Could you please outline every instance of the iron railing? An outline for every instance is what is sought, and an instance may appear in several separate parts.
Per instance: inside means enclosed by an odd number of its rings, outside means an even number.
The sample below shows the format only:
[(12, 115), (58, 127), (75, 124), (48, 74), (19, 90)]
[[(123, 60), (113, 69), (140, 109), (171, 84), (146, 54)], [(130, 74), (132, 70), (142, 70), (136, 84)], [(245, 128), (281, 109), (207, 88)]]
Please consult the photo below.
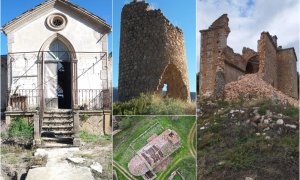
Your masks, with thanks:
[[(20, 89), (13, 92), (15, 93), (10, 96), (10, 105), (13, 111), (14, 110), (31, 110), (35, 109), (40, 106), (39, 105), (39, 90), (33, 89)], [(103, 90), (95, 89), (80, 89), (77, 91), (78, 96), (77, 99), (79, 108), (83, 110), (99, 110), (104, 108), (104, 95)]]
[(102, 109), (103, 107), (103, 92), (102, 90), (94, 89), (79, 89), (78, 92), (78, 104), (81, 109), (86, 110), (91, 110)]
[(17, 89), (10, 97), (10, 98), (9, 102), (12, 109), (13, 110), (22, 110), (35, 109), (39, 104), (38, 90), (34, 89)]
[[(1, 97), (7, 99), (7, 102), (6, 106), (12, 107), (12, 110), (20, 110), (35, 109), (38, 107), (44, 109), (43, 105), (43, 101), (45, 101), (45, 86), (49, 83), (50, 79), (45, 77), (45, 70), (46, 62), (59, 61), (51, 59), (46, 55), (50, 53), (49, 51), (35, 51), (31, 52), (25, 52), (9, 53), (7, 57), (8, 89), (7, 97)], [(69, 55), (67, 60), (63, 59), (61, 61), (66, 61), (70, 62), (72, 77), (71, 82), (72, 104), (74, 107), (78, 105), (81, 109), (90, 110), (102, 109), (108, 106), (106, 102), (107, 96), (106, 90), (110, 88), (108, 76), (108, 62), (107, 52), (75, 52), (67, 51)], [(99, 89), (92, 89), (92, 87), (98, 87), (93, 85), (87, 86), (87, 89), (76, 89), (76, 87), (86, 87), (80, 83), (85, 83), (82, 79), (87, 77), (91, 74), (96, 74), (94, 73), (100, 74), (98, 81), (99, 84)], [(57, 78), (57, 74), (50, 78)], [(58, 53), (63, 51), (54, 51)]]

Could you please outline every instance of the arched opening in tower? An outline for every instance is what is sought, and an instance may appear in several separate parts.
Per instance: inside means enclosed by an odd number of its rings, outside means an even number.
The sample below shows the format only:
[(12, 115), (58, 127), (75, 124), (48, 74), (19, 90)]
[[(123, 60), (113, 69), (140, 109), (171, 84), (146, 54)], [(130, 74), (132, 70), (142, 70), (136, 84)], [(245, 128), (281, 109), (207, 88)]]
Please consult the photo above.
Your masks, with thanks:
[(168, 97), (185, 100), (187, 99), (187, 88), (185, 84), (184, 83), (183, 78), (180, 72), (176, 66), (172, 64), (168, 64), (163, 73), (161, 77), (159, 87), (158, 85), (158, 90), (163, 97)]
[(259, 65), (258, 56), (253, 56), (255, 57), (250, 58), (247, 64), (246, 69), (246, 74), (253, 74), (258, 72), (259, 70)]

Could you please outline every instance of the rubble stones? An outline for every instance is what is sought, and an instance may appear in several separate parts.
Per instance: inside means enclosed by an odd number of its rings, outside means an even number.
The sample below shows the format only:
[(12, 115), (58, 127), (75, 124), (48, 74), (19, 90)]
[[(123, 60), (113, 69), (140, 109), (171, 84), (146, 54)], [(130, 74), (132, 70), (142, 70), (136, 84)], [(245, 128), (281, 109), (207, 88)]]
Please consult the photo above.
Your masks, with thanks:
[(74, 157), (68, 157), (67, 160), (75, 164), (81, 164), (85, 162), (85, 159), (84, 158)]
[(103, 167), (101, 166), (102, 165), (97, 162), (95, 162), (91, 165), (90, 166), (90, 167), (92, 170), (97, 172), (98, 173), (102, 173), (103, 169)]
[(229, 83), (225, 85), (225, 99), (229, 101), (232, 101), (237, 100), (240, 98), (240, 94), (245, 93), (249, 93), (253, 97), (257, 97), (255, 98), (262, 97), (268, 97), (270, 98), (275, 95), (279, 98), (279, 100), (283, 102), (283, 101), (287, 100), (290, 104), (296, 107), (297, 107), (299, 103), (300, 102), (295, 99), (288, 96), (279, 91), (263, 80), (262, 77), (257, 74), (247, 74), (249, 75), (242, 76), (240, 80)]
[(281, 125), (285, 124), (284, 123), (283, 119), (278, 119), (276, 122), (276, 124)]
[(294, 129), (298, 128), (297, 127), (296, 125), (288, 124), (287, 124), (284, 126)]

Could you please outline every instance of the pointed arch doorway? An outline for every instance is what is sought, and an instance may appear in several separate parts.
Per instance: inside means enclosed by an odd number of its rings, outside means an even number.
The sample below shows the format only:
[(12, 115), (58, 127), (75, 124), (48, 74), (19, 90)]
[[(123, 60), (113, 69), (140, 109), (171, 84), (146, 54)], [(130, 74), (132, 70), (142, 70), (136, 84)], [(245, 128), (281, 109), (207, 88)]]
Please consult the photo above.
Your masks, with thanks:
[(43, 85), (43, 94), (45, 106), (46, 109), (72, 109), (72, 101), (73, 73), (72, 56), (71, 52), (65, 43), (58, 38), (55, 38), (49, 45), (44, 48), (43, 57), (44, 66)]

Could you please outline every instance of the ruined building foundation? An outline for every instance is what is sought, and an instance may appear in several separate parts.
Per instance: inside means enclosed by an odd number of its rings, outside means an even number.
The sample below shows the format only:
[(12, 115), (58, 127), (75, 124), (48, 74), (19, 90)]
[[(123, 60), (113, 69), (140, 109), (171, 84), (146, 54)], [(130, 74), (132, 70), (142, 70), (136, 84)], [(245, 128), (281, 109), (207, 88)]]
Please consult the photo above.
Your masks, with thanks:
[(120, 57), (119, 72), (119, 84), (118, 89), (120, 101), (127, 101), (134, 97), (138, 96), (142, 93), (153, 93), (162, 94), (162, 90), (164, 86), (167, 86), (167, 91), (166, 96), (190, 101), (190, 94), (186, 58), (186, 54), (184, 44), (184, 39), (182, 30), (177, 27), (173, 26), (160, 10), (152, 10), (149, 4), (142, 1), (143, 2), (132, 2), (124, 6), (122, 10), (121, 23)]
[(225, 85), (233, 81), (237, 81), (241, 75), (258, 73), (257, 74), (265, 81), (276, 89), (293, 98), (298, 99), (298, 89), (296, 64), (297, 58), (293, 47), (284, 49), (280, 46), (277, 45), (277, 36), (272, 36), (267, 32), (262, 32), (259, 40), (258, 41), (258, 48), (257, 52), (249, 48), (243, 47), (242, 55), (234, 52), (227, 44), (227, 38), (230, 32), (228, 25), (229, 20), (226, 13), (213, 22), (209, 28), (205, 30), (201, 30), (201, 72), (200, 87), (199, 91), (201, 95), (208, 96), (212, 96), (216, 98), (222, 98), (224, 95), (224, 89)]

